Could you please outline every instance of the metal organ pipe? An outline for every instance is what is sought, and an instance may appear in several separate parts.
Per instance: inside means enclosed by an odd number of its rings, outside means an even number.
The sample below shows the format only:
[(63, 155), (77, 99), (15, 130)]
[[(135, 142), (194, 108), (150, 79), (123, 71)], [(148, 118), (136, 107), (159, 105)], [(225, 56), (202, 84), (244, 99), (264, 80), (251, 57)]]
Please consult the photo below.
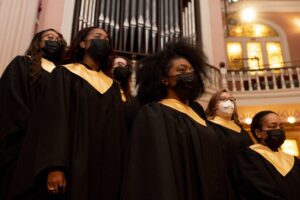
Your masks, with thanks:
[(100, 0), (76, 0), (76, 10), (75, 14), (77, 18), (74, 22), (73, 31), (77, 32), (81, 29), (89, 26), (93, 26), (97, 25), (101, 28), (103, 28), (109, 32), (114, 42), (115, 50), (121, 50), (122, 52), (147, 54), (164, 48), (166, 43), (175, 38), (182, 36), (191, 39), (194, 43), (197, 39), (196, 24), (195, 0), (190, 0), (186, 1), (180, 0)]

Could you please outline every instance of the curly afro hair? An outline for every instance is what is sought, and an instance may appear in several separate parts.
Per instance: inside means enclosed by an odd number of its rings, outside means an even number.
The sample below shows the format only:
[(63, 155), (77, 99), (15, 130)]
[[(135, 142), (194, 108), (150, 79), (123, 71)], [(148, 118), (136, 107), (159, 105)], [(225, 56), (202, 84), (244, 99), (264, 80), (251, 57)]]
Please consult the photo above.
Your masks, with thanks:
[(168, 77), (168, 71), (170, 70), (171, 64), (174, 59), (180, 58), (184, 58), (189, 61), (193, 68), (198, 82), (198, 87), (195, 88), (195, 94), (193, 100), (194, 100), (205, 92), (204, 83), (204, 79), (206, 76), (205, 68), (210, 64), (207, 63), (205, 54), (203, 53), (201, 45), (193, 44), (184, 39), (180, 39), (170, 43), (166, 45), (164, 49), (155, 54), (149, 56), (141, 60), (138, 64), (137, 77), (138, 93), (137, 95), (142, 104), (158, 101), (166, 97), (167, 91), (167, 87), (163, 84), (162, 80)]

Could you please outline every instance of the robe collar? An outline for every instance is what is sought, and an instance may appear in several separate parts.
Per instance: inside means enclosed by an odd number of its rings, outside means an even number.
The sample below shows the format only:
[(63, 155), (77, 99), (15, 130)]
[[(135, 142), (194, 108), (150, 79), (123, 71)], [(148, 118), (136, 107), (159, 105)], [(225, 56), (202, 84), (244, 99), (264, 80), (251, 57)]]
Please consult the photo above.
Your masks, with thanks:
[(276, 152), (273, 151), (268, 147), (264, 145), (258, 143), (258, 144), (251, 145), (249, 148), (256, 152), (262, 156), (273, 165), (278, 172), (283, 176), (285, 176), (290, 172), (293, 167), (294, 163), (294, 156), (287, 154), (279, 150)]
[(53, 62), (48, 60), (44, 58), (41, 58), (41, 65), (43, 69), (50, 73), (52, 72), (52, 71), (56, 66)]
[(126, 100), (125, 92), (121, 89), (120, 90), (121, 94), (121, 98), (123, 102), (126, 102), (127, 98)]
[(79, 76), (86, 81), (95, 89), (100, 93), (103, 94), (112, 86), (113, 82), (113, 80), (102, 72), (101, 70), (99, 71), (94, 71), (87, 68), (83, 65), (79, 63), (71, 63), (63, 66), (71, 72)]
[(205, 120), (202, 119), (192, 108), (185, 104), (175, 99), (164, 99), (159, 102), (160, 103), (164, 105), (174, 109), (178, 111), (187, 115), (195, 121), (203, 126), (207, 126)]
[(212, 122), (220, 125), (227, 128), (232, 130), (238, 133), (242, 132), (241, 131), (241, 127), (240, 127), (232, 120), (229, 121), (222, 118), (218, 116), (215, 116), (214, 118), (210, 120)]

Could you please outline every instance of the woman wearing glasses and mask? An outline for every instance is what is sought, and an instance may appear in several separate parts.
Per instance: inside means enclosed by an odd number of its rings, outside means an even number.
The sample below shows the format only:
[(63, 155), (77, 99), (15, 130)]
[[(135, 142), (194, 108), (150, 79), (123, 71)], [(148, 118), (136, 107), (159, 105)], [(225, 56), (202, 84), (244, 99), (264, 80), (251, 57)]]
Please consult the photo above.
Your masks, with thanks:
[[(213, 127), (219, 138), (221, 144), (226, 171), (229, 179), (232, 177), (232, 171), (234, 160), (239, 150), (254, 143), (253, 142), (250, 137), (248, 133), (243, 129), (239, 121), (235, 98), (232, 95), (227, 89), (223, 89), (216, 92), (211, 98), (209, 102), (206, 110), (206, 114), (209, 124)], [(233, 199), (235, 194), (231, 193)], [(232, 188), (228, 189), (233, 192)]]
[(203, 80), (205, 72), (204, 71), (206, 64), (205, 57), (200, 48), (180, 40), (167, 45), (164, 50), (146, 58), (140, 63), (138, 97), (143, 106), (140, 110), (136, 118), (131, 132), (128, 150), (128, 158), (125, 172), (121, 199), (140, 200), (165, 200), (169, 199), (186, 200), (205, 199), (210, 200), (217, 199), (221, 199), (225, 194), (219, 191), (226, 183), (220, 181), (219, 174), (220, 151), (216, 136), (213, 130), (206, 123), (188, 104), (193, 101), (204, 92), (204, 85)]
[(66, 43), (62, 35), (54, 29), (47, 29), (35, 34), (24, 56), (16, 56), (6, 68), (0, 79), (0, 199), (4, 199), (4, 193), (6, 193), (15, 167), (24, 138), (27, 132), (28, 124), (30, 120), (32, 111), (35, 109), (39, 97), (46, 81), (52, 71), (57, 65), (61, 64), (64, 53), (66, 47)]
[[(30, 136), (24, 143), (24, 152), (21, 156), (13, 184), (11, 188), (9, 198), (22, 199), (46, 199), (50, 196), (71, 200), (108, 199), (113, 200), (119, 200), (125, 148), (127, 139), (123, 105), (119, 85), (109, 77), (114, 56), (110, 38), (107, 32), (97, 27), (89, 27), (78, 32), (66, 53), (66, 64), (54, 69), (41, 98), (42, 102), (33, 116), (32, 125), (29, 131)], [(32, 157), (29, 163), (28, 156)]]
[(253, 200), (251, 199), (263, 200), (267, 199), (272, 200), (278, 199), (283, 200), (299, 200), (300, 176), (300, 160), (293, 156), (285, 153), (280, 150), (280, 146), (284, 143), (286, 137), (281, 120), (277, 113), (270, 111), (262, 111), (254, 115), (251, 126), (251, 132), (258, 143), (250, 146), (242, 150), (238, 155), (235, 170), (235, 184), (237, 188), (238, 199)]

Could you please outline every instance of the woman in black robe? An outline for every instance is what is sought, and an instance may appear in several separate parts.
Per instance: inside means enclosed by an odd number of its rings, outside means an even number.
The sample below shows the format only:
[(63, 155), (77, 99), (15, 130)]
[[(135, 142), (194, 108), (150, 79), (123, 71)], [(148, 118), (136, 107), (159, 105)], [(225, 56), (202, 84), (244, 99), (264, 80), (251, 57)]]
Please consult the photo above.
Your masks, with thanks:
[(280, 150), (280, 147), (283, 143), (285, 139), (285, 134), (283, 129), (283, 125), (278, 115), (272, 111), (262, 111), (254, 115), (251, 126), (251, 131), (258, 143), (244, 149), (238, 155), (235, 167), (235, 183), (238, 199), (249, 200), (299, 200), (300, 176), (300, 160), (294, 156), (286, 154)]
[(120, 84), (121, 90), (122, 99), (124, 103), (125, 109), (125, 114), (126, 124), (128, 132), (130, 132), (132, 125), (137, 113), (140, 108), (138, 101), (135, 96), (132, 95), (131, 86), (131, 80), (132, 72), (133, 68), (130, 60), (126, 57), (120, 56), (116, 56), (114, 60), (113, 65), (112, 74), (114, 79)]
[(122, 94), (122, 98), (124, 102), (130, 102), (133, 98), (132, 92), (130, 86), (132, 71), (132, 65), (129, 59), (125, 57), (121, 56), (116, 56), (114, 60), (113, 65), (112, 73), (113, 77), (120, 85)]
[(40, 96), (41, 90), (49, 75), (56, 65), (61, 63), (66, 45), (62, 35), (58, 32), (52, 29), (48, 29), (43, 31), (36, 33), (31, 42), (24, 56), (18, 56), (14, 58), (5, 70), (0, 80), (0, 187), (0, 199), (4, 199), (4, 194), (6, 193), (20, 150), (24, 136), (27, 131), (29, 121), (33, 110), (36, 106), (38, 97)]
[[(69, 50), (66, 54), (66, 60), (70, 63), (54, 69), (43, 92), (38, 110), (34, 114), (30, 129), (23, 148), (10, 192), (9, 198), (22, 199), (47, 199), (50, 193), (54, 197), (59, 197), (70, 200), (83, 200), (106, 199), (115, 200), (119, 199), (125, 148), (127, 139), (123, 107), (119, 85), (106, 75), (110, 72), (114, 55), (111, 45), (111, 40), (107, 32), (97, 27), (90, 27), (80, 31), (71, 43)], [(33, 157), (29, 163), (28, 157)]]
[[(211, 99), (209, 100), (207, 108), (205, 112), (207, 116), (208, 122), (214, 129), (217, 134), (221, 144), (223, 155), (224, 160), (229, 181), (232, 177), (233, 164), (239, 150), (252, 144), (253, 143), (249, 135), (243, 128), (239, 121), (236, 103), (236, 99), (232, 95), (227, 89), (221, 89), (212, 95)], [(230, 185), (229, 191), (231, 191), (231, 198), (234, 199), (234, 194), (232, 186)]]
[(205, 199), (209, 200), (218, 199), (225, 199), (226, 193), (223, 189), (224, 183), (222, 178), (220, 158), (220, 151), (216, 136), (213, 130), (206, 123), (188, 104), (194, 100), (203, 93), (204, 89), (203, 77), (204, 73), (204, 69), (207, 64), (204, 58), (202, 51), (194, 46), (183, 41), (178, 41), (168, 45), (165, 49), (158, 53), (148, 57), (139, 64), (143, 67), (139, 70), (139, 80), (138, 97), (141, 103), (145, 104), (140, 110), (136, 118), (131, 132), (128, 150), (128, 158), (125, 172), (121, 199), (136, 200), (169, 200), (173, 199), (182, 200), (186, 200)]

